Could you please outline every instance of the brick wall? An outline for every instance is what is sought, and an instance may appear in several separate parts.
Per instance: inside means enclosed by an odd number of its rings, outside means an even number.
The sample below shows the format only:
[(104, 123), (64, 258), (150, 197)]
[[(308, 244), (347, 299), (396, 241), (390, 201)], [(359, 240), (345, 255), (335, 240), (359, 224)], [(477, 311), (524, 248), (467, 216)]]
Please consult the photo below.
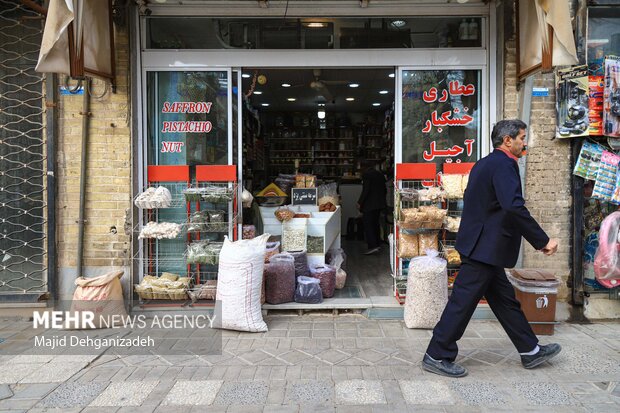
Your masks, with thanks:
[[(106, 271), (111, 267), (124, 267), (129, 265), (131, 238), (124, 231), (126, 210), (131, 208), (131, 188), (130, 171), (131, 161), (130, 114), (128, 87), (128, 34), (126, 29), (115, 32), (116, 46), (117, 89), (115, 95), (109, 90), (103, 97), (97, 98), (103, 91), (103, 81), (94, 80), (91, 100), (86, 189), (84, 255), (85, 275), (89, 276)], [(82, 130), (82, 95), (61, 95), (59, 101), (59, 132), (57, 146), (57, 179), (58, 184), (57, 203), (57, 249), (60, 291), (61, 298), (71, 292), (76, 267), (80, 178)]]
[[(549, 89), (549, 97), (532, 97), (532, 106), (528, 137), (529, 154), (527, 157), (525, 194), (526, 204), (532, 215), (541, 225), (550, 237), (559, 239), (558, 253), (549, 258), (536, 251), (525, 241), (523, 263), (524, 267), (546, 268), (557, 273), (563, 281), (559, 294), (559, 299), (568, 300), (570, 292), (567, 282), (571, 274), (570, 260), (571, 252), (571, 176), (570, 145), (568, 140), (553, 140), (555, 133), (555, 111), (554, 74), (535, 74), (534, 87), (545, 87)], [(505, 44), (504, 101), (504, 118), (517, 118), (519, 114), (519, 96), (516, 72), (516, 47), (514, 37)]]

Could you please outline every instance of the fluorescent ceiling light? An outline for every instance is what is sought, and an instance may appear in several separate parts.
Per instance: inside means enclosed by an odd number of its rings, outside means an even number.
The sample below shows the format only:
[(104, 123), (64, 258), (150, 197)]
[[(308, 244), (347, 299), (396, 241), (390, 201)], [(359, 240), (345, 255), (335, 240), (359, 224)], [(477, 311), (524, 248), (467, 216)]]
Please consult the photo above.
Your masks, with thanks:
[(376, 107), (382, 105), (379, 103), (374, 103), (371, 105)]
[(267, 107), (271, 104), (267, 103), (262, 103), (261, 105), (264, 107)]
[(397, 28), (401, 28), (405, 26), (406, 25), (406, 21), (402, 20), (393, 20), (391, 23), (392, 26)]
[(281, 86), (286, 88), (291, 87), (291, 85), (287, 83), (282, 83)]
[(326, 115), (326, 112), (323, 110), (319, 110), (317, 113), (318, 118), (320, 119), (324, 119)]
[(305, 26), (311, 28), (322, 28), (327, 26), (327, 24), (326, 23), (318, 22), (309, 22), (311, 23), (306, 23)]
[(320, 107), (324, 107), (325, 105), (325, 103), (318, 103), (319, 108)]
[(261, 91), (254, 91), (253, 94), (258, 95), (260, 95), (264, 93)]
[(389, 92), (388, 90), (387, 90), (382, 90), (378, 92), (383, 95), (390, 93)]
[(244, 73), (242, 74), (242, 78), (250, 78), (251, 76), (250, 74)]
[(296, 101), (296, 98), (292, 97), (290, 97), (286, 99), (290, 102), (292, 102)]
[(395, 76), (395, 74), (394, 73), (390, 73), (389, 76), (390, 78), (394, 78)]
[(348, 97), (347, 99), (346, 97), (346, 101), (353, 101), (356, 99), (352, 97)]
[(358, 83), (352, 83), (348, 85), (348, 86), (352, 88), (356, 88), (360, 86)]

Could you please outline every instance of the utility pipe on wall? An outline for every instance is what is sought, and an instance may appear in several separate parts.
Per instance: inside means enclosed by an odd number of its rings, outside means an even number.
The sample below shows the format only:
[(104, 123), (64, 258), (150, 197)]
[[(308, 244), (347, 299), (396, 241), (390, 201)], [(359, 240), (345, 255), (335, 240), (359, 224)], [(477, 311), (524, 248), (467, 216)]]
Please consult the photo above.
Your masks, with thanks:
[(84, 252), (83, 243), (85, 223), (85, 197), (87, 174), (87, 160), (88, 162), (87, 152), (89, 131), (90, 109), (90, 98), (89, 94), (91, 79), (87, 76), (83, 82), (83, 106), (80, 115), (82, 115), (82, 139), (81, 156), (80, 189), (79, 211), (78, 224), (77, 259), (76, 268), (77, 266), (77, 277), (83, 277), (83, 254)]

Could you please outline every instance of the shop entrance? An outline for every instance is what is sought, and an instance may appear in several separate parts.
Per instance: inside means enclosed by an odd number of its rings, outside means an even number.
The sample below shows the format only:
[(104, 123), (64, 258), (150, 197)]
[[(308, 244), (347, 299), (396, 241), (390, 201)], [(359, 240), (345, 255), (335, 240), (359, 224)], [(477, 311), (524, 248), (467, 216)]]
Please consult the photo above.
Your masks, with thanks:
[[(393, 295), (393, 281), (391, 276), (388, 237), (393, 227), (392, 213), (395, 142), (394, 122), (395, 68), (340, 69), (316, 67), (312, 68), (243, 68), (242, 73), (242, 92), (247, 98), (242, 110), (241, 143), (242, 182), (244, 187), (255, 195), (273, 183), (286, 195), (277, 200), (257, 196), (253, 208), (243, 210), (243, 224), (255, 225), (259, 232), (271, 233), (276, 241), (282, 238), (282, 224), (275, 219), (274, 212), (280, 204), (291, 209), (302, 218), (311, 210), (306, 205), (293, 205), (300, 201), (291, 199), (291, 188), (300, 187), (311, 190), (318, 187), (315, 203), (321, 210), (316, 214), (311, 212), (307, 223), (309, 260), (318, 264), (331, 261), (333, 251), (341, 247), (347, 256), (345, 267), (347, 278), (344, 288), (336, 291), (335, 298), (363, 298)], [(375, 168), (385, 177), (386, 202), (379, 215), (380, 248), (369, 255), (362, 215), (357, 206), (362, 190), (362, 174), (369, 168)], [(331, 197), (336, 197), (338, 206), (331, 207)], [(337, 218), (328, 218), (335, 207)]]

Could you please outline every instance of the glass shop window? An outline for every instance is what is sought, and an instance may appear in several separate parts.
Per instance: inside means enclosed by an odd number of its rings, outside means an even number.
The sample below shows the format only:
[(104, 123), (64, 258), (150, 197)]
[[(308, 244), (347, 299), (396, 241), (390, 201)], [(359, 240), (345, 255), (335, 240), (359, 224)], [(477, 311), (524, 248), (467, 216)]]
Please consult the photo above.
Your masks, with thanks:
[(146, 48), (153, 49), (356, 49), (379, 48), (386, 49), (413, 48), (482, 47), (483, 18), (477, 17), (347, 18), (256, 19), (215, 18), (195, 17), (148, 17), (147, 21)]
[(434, 162), (439, 165), (452, 162), (475, 162), (480, 158), (481, 126), (481, 70), (404, 70), (402, 79), (402, 162), (407, 163)]
[(228, 80), (226, 71), (167, 71), (165, 72), (149, 72), (147, 78), (147, 135), (148, 157), (147, 161), (149, 165), (224, 165), (228, 163)]

